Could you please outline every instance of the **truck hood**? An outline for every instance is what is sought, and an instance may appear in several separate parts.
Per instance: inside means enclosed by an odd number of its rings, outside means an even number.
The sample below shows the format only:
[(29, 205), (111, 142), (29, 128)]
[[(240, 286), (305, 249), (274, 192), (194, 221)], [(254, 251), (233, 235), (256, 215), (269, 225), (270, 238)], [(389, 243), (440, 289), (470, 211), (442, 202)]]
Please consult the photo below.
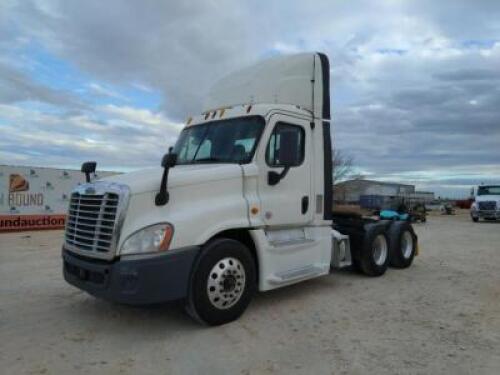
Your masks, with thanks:
[(475, 202), (494, 201), (499, 202), (500, 204), (500, 195), (483, 195), (479, 196), (476, 196), (475, 198)]
[[(168, 189), (186, 185), (200, 184), (211, 181), (217, 181), (242, 177), (242, 169), (240, 165), (236, 164), (197, 164), (195, 165), (179, 165), (169, 170), (168, 185)], [(127, 185), (130, 189), (132, 194), (136, 194), (155, 191), (158, 191), (160, 186), (163, 168), (157, 167), (155, 168), (150, 168), (119, 175), (115, 175), (101, 179), (103, 181), (115, 182)]]

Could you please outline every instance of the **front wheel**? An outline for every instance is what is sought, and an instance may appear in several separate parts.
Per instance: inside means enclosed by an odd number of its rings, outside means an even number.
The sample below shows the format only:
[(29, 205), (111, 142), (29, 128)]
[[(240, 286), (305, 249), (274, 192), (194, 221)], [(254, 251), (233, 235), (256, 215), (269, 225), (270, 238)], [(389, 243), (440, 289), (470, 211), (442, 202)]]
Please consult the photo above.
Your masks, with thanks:
[(186, 310), (197, 321), (210, 325), (221, 325), (235, 320), (241, 316), (250, 302), (256, 288), (256, 269), (253, 257), (247, 247), (240, 242), (230, 239), (221, 238), (210, 242), (202, 248), (201, 253), (194, 270), (190, 285)]
[(477, 217), (471, 216), (472, 221), (474, 222), (478, 222), (479, 221), (479, 217)]

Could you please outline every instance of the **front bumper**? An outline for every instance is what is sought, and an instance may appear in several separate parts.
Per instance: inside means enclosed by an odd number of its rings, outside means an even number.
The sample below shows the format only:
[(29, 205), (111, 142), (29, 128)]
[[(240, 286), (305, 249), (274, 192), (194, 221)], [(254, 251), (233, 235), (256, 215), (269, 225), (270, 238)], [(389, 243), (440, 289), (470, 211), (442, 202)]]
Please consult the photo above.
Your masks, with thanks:
[(158, 303), (182, 299), (187, 296), (191, 271), (199, 250), (198, 246), (175, 250), (169, 250), (164, 254), (146, 258), (124, 259), (118, 259), (112, 262), (108, 262), (76, 255), (63, 248), (62, 254), (63, 260), (63, 272), (65, 280), (70, 284), (96, 297), (124, 304), (140, 305)]
[(471, 216), (474, 217), (478, 218), (495, 219), (500, 219), (500, 210), (476, 210), (471, 212)]

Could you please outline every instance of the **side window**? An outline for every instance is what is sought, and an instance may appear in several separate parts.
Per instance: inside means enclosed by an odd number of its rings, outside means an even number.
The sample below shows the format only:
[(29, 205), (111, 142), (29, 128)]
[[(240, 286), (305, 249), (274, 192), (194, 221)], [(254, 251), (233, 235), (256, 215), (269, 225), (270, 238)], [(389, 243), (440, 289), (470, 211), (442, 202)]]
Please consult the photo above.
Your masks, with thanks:
[(279, 155), (280, 133), (286, 131), (290, 131), (297, 132), (297, 143), (298, 141), (297, 153), (295, 157), (296, 162), (291, 166), (297, 166), (301, 165), (304, 159), (305, 143), (305, 134), (304, 130), (301, 126), (288, 124), (287, 123), (279, 122), (275, 126), (272, 134), (270, 138), (266, 153), (266, 161), (268, 165), (273, 167), (277, 167), (281, 166), (279, 159)]

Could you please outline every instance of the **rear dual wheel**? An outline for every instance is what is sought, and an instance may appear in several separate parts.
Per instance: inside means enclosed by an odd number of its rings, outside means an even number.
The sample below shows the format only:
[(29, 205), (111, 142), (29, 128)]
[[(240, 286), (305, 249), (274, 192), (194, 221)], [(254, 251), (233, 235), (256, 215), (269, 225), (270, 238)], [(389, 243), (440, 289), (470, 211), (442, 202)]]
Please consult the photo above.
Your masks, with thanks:
[(383, 221), (366, 225), (364, 237), (361, 249), (359, 256), (354, 259), (354, 264), (356, 268), (366, 275), (371, 276), (380, 276), (384, 274), (389, 266), (397, 268), (407, 268), (412, 264), (417, 248), (417, 238), (410, 223), (405, 221), (392, 221), (390, 222)]
[(385, 224), (381, 223), (375, 223), (373, 224), (369, 224), (365, 226), (365, 233), (361, 251), (355, 265), (359, 269), (366, 275), (371, 276), (380, 276), (385, 273), (389, 264), (389, 248), (388, 239), (386, 233)]
[(397, 268), (408, 268), (412, 263), (416, 252), (417, 244), (417, 238), (411, 225), (406, 222), (395, 222), (389, 227), (388, 232), (390, 255), (390, 266)]

